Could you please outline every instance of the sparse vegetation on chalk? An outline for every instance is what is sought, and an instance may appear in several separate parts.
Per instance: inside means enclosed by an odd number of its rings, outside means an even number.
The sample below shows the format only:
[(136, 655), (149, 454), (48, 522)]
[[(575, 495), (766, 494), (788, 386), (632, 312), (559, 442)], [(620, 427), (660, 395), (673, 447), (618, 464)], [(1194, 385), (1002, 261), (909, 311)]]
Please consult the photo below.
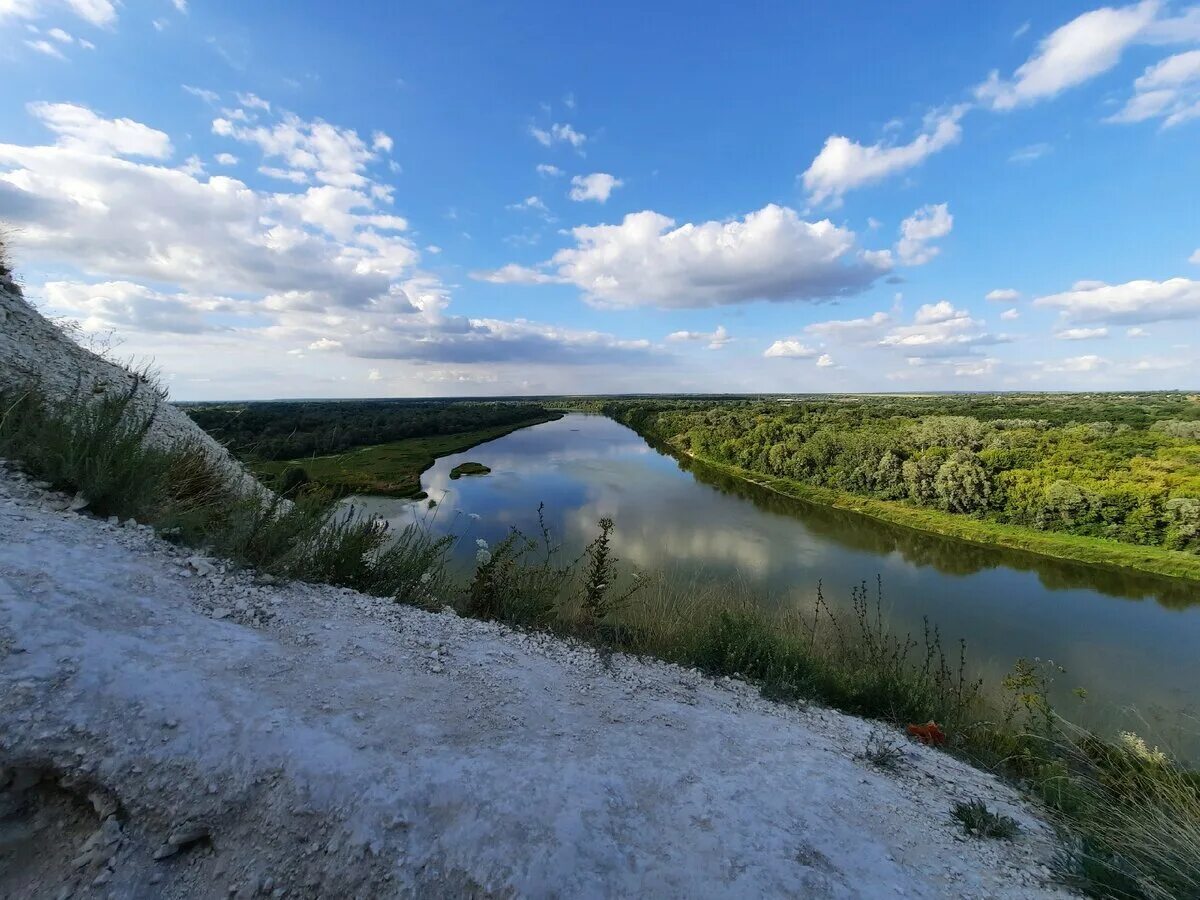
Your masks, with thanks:
[(1011, 817), (993, 812), (980, 800), (957, 803), (951, 811), (954, 818), (960, 823), (967, 834), (977, 837), (996, 839), (1013, 839), (1020, 831), (1018, 823)]

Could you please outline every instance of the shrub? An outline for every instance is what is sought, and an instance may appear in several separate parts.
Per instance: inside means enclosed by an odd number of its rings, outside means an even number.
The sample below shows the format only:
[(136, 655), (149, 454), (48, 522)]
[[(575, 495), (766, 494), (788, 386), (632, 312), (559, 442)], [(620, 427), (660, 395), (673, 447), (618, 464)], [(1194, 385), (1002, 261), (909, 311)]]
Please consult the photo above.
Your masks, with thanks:
[(521, 625), (542, 626), (549, 624), (556, 615), (556, 601), (569, 577), (570, 567), (557, 565), (558, 548), (551, 543), (549, 532), (544, 522), (544, 507), (539, 505), (538, 516), (541, 533), (541, 542), (530, 539), (516, 528), (492, 548), (483, 539), (477, 540), (476, 569), (461, 601), (461, 609), (465, 614), (484, 619), (495, 619)]
[(119, 398), (75, 398), (52, 402), (33, 387), (16, 395), (0, 395), (0, 455), (16, 461), (31, 475), (63, 491), (82, 494), (95, 514), (137, 519), (238, 563), (285, 577), (340, 585), (411, 602), (430, 601), (444, 586), (444, 558), (451, 539), (436, 538), (413, 525), (396, 535), (384, 522), (339, 508), (325, 492), (306, 492), (291, 503), (269, 494), (239, 495), (229, 488), (200, 448), (184, 445), (167, 451), (151, 447), (145, 441), (151, 418), (134, 410), (131, 395)]
[(952, 815), (962, 826), (965, 832), (970, 835), (995, 839), (1011, 839), (1021, 831), (1018, 823), (1010, 817), (990, 811), (982, 801), (975, 800), (968, 802), (961, 802), (952, 807)]
[(581, 605), (582, 623), (585, 627), (594, 628), (605, 623), (611, 615), (622, 607), (637, 590), (639, 586), (636, 581), (621, 594), (615, 590), (619, 574), (617, 566), (618, 559), (612, 554), (611, 541), (614, 524), (612, 518), (604, 517), (599, 520), (600, 533), (587, 547), (584, 554), (587, 561), (584, 574), (583, 593)]

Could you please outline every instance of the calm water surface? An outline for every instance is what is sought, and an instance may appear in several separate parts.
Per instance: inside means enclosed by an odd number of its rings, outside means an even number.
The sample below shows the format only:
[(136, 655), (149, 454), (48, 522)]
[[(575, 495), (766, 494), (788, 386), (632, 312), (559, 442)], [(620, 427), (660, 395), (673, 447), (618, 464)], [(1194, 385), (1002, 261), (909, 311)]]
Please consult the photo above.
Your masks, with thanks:
[[(569, 414), (560, 420), (526, 429), (439, 461), (423, 476), (423, 485), (438, 506), (374, 497), (354, 501), (399, 526), (420, 519), (436, 529), (471, 538), (458, 543), (459, 564), (469, 565), (476, 537), (496, 542), (513, 526), (536, 536), (538, 503), (545, 503), (547, 524), (571, 559), (595, 535), (597, 519), (606, 515), (616, 520), (615, 550), (625, 565), (711, 579), (743, 581), (774, 603), (811, 609), (818, 579), (831, 603), (848, 605), (851, 586), (882, 576), (888, 617), (919, 634), (925, 615), (951, 640), (967, 639), (969, 663), (993, 682), (1020, 656), (1054, 660), (1068, 671), (1055, 682), (1056, 701), (1074, 719), (1102, 729), (1130, 728), (1195, 760), (1200, 757), (1200, 598), (1192, 585), (1049, 560), (1035, 555), (983, 548), (792, 500), (656, 451), (632, 430), (599, 415)], [(491, 475), (450, 480), (451, 468), (469, 459), (491, 467)], [(1081, 704), (1071, 690), (1085, 686), (1089, 700)]]

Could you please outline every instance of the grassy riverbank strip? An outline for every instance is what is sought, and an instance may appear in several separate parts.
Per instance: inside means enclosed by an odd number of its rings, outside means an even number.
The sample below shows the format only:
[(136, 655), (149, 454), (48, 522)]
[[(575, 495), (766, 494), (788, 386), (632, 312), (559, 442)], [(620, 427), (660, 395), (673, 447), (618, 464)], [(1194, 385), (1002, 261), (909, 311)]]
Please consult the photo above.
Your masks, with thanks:
[(643, 438), (675, 455), (683, 455), (717, 471), (793, 499), (857, 513), (890, 523), (984, 546), (994, 546), (1111, 569), (1131, 569), (1159, 576), (1200, 581), (1200, 555), (1098, 538), (1042, 531), (904, 503), (871, 498), (755, 472), (683, 451), (639, 432)]
[(274, 478), (290, 468), (302, 468), (309, 480), (340, 495), (363, 494), (418, 499), (425, 497), (420, 484), (421, 475), (442, 457), (465, 451), (518, 430), (562, 418), (560, 413), (547, 413), (520, 422), (452, 434), (427, 436), (362, 447), (339, 454), (254, 464), (253, 469), (262, 476)]

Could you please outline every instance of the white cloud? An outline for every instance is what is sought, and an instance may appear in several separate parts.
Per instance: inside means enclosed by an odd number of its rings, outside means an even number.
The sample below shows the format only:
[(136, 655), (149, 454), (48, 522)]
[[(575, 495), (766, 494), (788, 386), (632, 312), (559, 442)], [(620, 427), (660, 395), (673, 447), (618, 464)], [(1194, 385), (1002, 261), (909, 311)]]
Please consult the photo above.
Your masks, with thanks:
[(548, 216), (549, 210), (545, 203), (537, 195), (532, 195), (514, 204), (510, 204), (506, 207), (511, 210), (522, 211), (531, 211)]
[(948, 204), (942, 203), (935, 205), (927, 205), (915, 211), (913, 215), (903, 220), (900, 227), (901, 237), (896, 246), (896, 251), (901, 263), (911, 266), (927, 263), (940, 253), (940, 247), (930, 246), (930, 242), (950, 233), (953, 223), (953, 217), (948, 210)]
[(255, 109), (269, 113), (271, 110), (271, 106), (270, 102), (253, 93), (239, 93), (236, 94), (238, 101), (244, 109)]
[(169, 137), (164, 133), (128, 119), (104, 119), (86, 107), (68, 103), (54, 103), (36, 102), (26, 108), (48, 128), (59, 136), (59, 146), (69, 150), (101, 155), (109, 153), (119, 156), (143, 156), (161, 160), (171, 156), (172, 149)]
[(828, 353), (820, 355), (817, 360), (816, 365), (823, 368), (836, 366), (832, 357)]
[(1148, 337), (1149, 333), (1146, 329), (1139, 327), (1131, 327), (1126, 329), (1125, 333), (1127, 337), (1136, 338)]
[(594, 173), (584, 176), (574, 176), (571, 180), (570, 200), (579, 201), (595, 200), (601, 203), (605, 203), (614, 189), (623, 185), (623, 181), (607, 173)]
[(881, 311), (870, 316), (846, 320), (833, 320), (811, 324), (805, 327), (805, 332), (826, 339), (842, 342), (859, 342), (878, 337), (887, 326), (893, 321), (888, 314)]
[(1108, 338), (1108, 329), (1105, 327), (1078, 327), (1061, 330), (1055, 333), (1055, 338), (1062, 340), (1084, 340)]
[(40, 18), (56, 6), (65, 6), (75, 15), (93, 25), (100, 27), (108, 27), (115, 23), (117, 16), (115, 4), (109, 0), (0, 0), (0, 24), (6, 19), (32, 20)]
[(1160, 117), (1167, 128), (1200, 116), (1200, 50), (1189, 50), (1169, 57), (1147, 68), (1134, 84), (1134, 93), (1121, 110), (1105, 121), (1118, 123), (1132, 123)]
[(216, 105), (220, 99), (220, 95), (214, 91), (185, 84), (181, 86), (184, 91), (203, 100), (210, 105)]
[[(284, 112), (278, 121), (270, 125), (247, 125), (238, 120), (248, 117), (231, 115), (215, 119), (212, 124), (212, 133), (258, 146), (266, 159), (281, 159), (290, 170), (311, 173), (319, 182), (340, 187), (353, 188), (365, 186), (369, 181), (365, 174), (367, 166), (378, 158), (379, 145), (370, 148), (353, 129), (338, 128), (320, 119), (306, 121), (291, 113)], [(242, 97), (244, 111), (247, 99), (252, 102), (249, 108), (262, 109), (270, 104), (252, 95)]]
[(1188, 261), (1193, 264), (1200, 265), (1200, 248), (1199, 248), (1191, 254)]
[(1098, 282), (1079, 282), (1069, 291), (1037, 298), (1034, 305), (1059, 309), (1064, 318), (1070, 321), (1086, 323), (1102, 323), (1143, 324), (1158, 321), (1200, 318), (1200, 282), (1182, 278), (1175, 278), (1164, 281), (1137, 280), (1115, 285)]
[(560, 279), (536, 269), (515, 264), (508, 264), (498, 269), (472, 273), (473, 278), (495, 284), (537, 284), (558, 283)]
[(383, 376), (378, 367), (369, 369), (366, 377), (368, 381), (375, 382), (382, 380)]
[(667, 340), (673, 342), (706, 342), (708, 350), (718, 350), (722, 348), (733, 340), (724, 325), (720, 325), (712, 332), (677, 331), (667, 335)]
[(163, 157), (171, 152), (168, 135), (131, 120), (105, 120), (83, 107), (42, 104), (30, 109), (60, 136), (56, 145), (27, 147), (0, 143), (0, 208), (21, 231), (23, 247), (31, 256), (61, 261), (116, 282), (147, 280), (177, 284), (189, 292), (264, 293), (286, 298), (290, 292), (305, 292), (326, 308), (392, 303), (390, 281), (413, 265), (418, 255), (405, 239), (391, 234), (404, 220), (381, 215), (366, 193), (324, 186), (293, 194), (255, 191), (236, 179), (135, 162), (125, 156)]
[(795, 337), (774, 341), (764, 352), (763, 356), (767, 358), (811, 358), (817, 355), (817, 351), (805, 345)]
[(1098, 371), (1106, 367), (1110, 364), (1108, 359), (1092, 354), (1066, 358), (1055, 361), (1043, 363), (1043, 368), (1046, 372), (1055, 373), (1086, 373)]
[(995, 110), (1009, 110), (1055, 96), (1062, 91), (1081, 84), (1114, 67), (1124, 51), (1154, 20), (1160, 5), (1156, 0), (1145, 1), (1121, 8), (1104, 7), (1084, 13), (1057, 29), (1040, 42), (1037, 52), (1018, 68), (1011, 79), (1002, 79), (997, 71), (991, 72), (987, 80), (975, 89), (976, 98)]
[(1009, 157), (1009, 161), (1015, 163), (1027, 163), (1032, 162), (1046, 155), (1052, 151), (1052, 146), (1047, 143), (1036, 143), (1021, 147), (1014, 151)]
[[(862, 258), (855, 250), (855, 234), (828, 221), (805, 222), (791, 209), (771, 204), (740, 219), (677, 225), (675, 221), (652, 210), (628, 214), (619, 225), (580, 226), (571, 230), (577, 246), (561, 250), (538, 268), (551, 270), (555, 280), (576, 284), (593, 305), (614, 308), (657, 306), (667, 308), (704, 307), (761, 300), (812, 300), (852, 294), (864, 289), (887, 270)], [(476, 275), (488, 281), (489, 272)]]
[(37, 52), (50, 57), (62, 60), (67, 59), (58, 46), (44, 39), (24, 40), (25, 45), (31, 49)]
[(60, 28), (51, 28), (46, 32), (49, 37), (61, 43), (69, 45), (74, 43), (74, 39), (72, 35)]
[(155, 291), (136, 283), (118, 281), (94, 284), (50, 282), (43, 286), (46, 301), (54, 308), (78, 318), (82, 327), (87, 331), (122, 330), (192, 334), (213, 330), (204, 317), (205, 312), (235, 310), (239, 304), (226, 298), (171, 295)]
[(556, 143), (567, 143), (576, 149), (581, 149), (587, 139), (586, 135), (574, 129), (572, 125), (555, 123), (548, 130), (539, 128), (535, 126), (530, 126), (530, 133), (541, 145), (549, 147)]
[(183, 14), (188, 14), (188, 0), (172, 0), (172, 2), (177, 11)]
[(538, 174), (549, 177), (558, 177), (564, 174), (562, 169), (556, 166), (549, 164), (537, 164), (536, 169)]
[(227, 153), (218, 153), (214, 158), (219, 165), (228, 166), (238, 165), (239, 160), (235, 155)]
[(970, 354), (975, 348), (1005, 341), (1004, 337), (990, 334), (983, 329), (984, 322), (972, 318), (967, 311), (956, 308), (949, 302), (944, 300), (936, 303), (922, 305), (915, 314), (913, 324), (893, 327), (879, 342), (879, 346), (897, 349), (914, 360), (929, 357), (952, 357)]
[(906, 145), (888, 145), (882, 142), (867, 147), (841, 135), (829, 136), (820, 152), (800, 178), (812, 204), (820, 204), (828, 201), (838, 205), (844, 193), (882, 180), (890, 176), (916, 167), (930, 156), (957, 142), (961, 135), (960, 120), (968, 108), (964, 104), (947, 110), (930, 113), (926, 118), (923, 132)]
[(1019, 299), (1021, 295), (1020, 291), (1010, 288), (1003, 288), (989, 291), (985, 296), (986, 300), (995, 302), (1006, 303), (1012, 302)]
[(372, 149), (384, 153), (390, 153), (394, 147), (394, 141), (390, 136), (381, 131), (374, 131), (372, 134)]
[(1005, 321), (1010, 321), (1019, 319), (1019, 314), (1018, 310), (1014, 308), (1011, 308), (1001, 313), (1000, 318)]
[[(21, 234), (23, 256), (31, 262), (79, 269), (94, 283), (58, 282), (43, 288), (50, 312), (79, 316), (89, 328), (110, 328), (133, 338), (153, 332), (160, 336), (133, 345), (204, 375), (221, 358), (220, 372), (247, 372), (236, 361), (253, 360), (259, 389), (274, 390), (273, 378), (288, 377), (307, 394), (314, 387), (313, 352), (331, 379), (341, 357), (404, 359), (416, 366), (438, 363), (492, 368), (511, 363), (515, 388), (540, 366), (629, 366), (670, 360), (648, 342), (518, 320), (472, 319), (448, 314), (449, 292), (437, 279), (417, 269), (421, 255), (401, 231), (408, 223), (378, 207), (391, 191), (322, 185), (291, 191), (259, 191), (233, 178), (127, 159), (123, 152), (146, 149), (146, 135), (162, 134), (139, 123), (114, 124), (89, 115), (50, 118), (62, 130), (58, 144), (31, 147), (0, 143), (0, 209)], [(276, 364), (289, 366), (309, 352), (304, 371), (268, 369)], [(161, 335), (186, 335), (173, 343)], [(227, 385), (241, 383), (229, 374)]]

